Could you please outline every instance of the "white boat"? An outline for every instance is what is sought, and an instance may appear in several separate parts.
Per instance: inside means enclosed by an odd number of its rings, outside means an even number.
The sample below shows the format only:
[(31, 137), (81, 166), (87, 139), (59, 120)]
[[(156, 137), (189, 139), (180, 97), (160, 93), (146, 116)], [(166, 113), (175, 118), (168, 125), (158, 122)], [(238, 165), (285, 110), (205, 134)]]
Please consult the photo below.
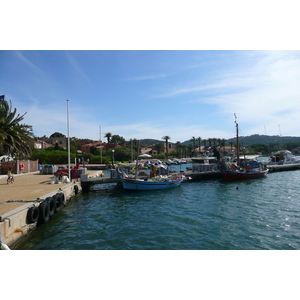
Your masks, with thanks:
[(282, 150), (275, 152), (270, 158), (270, 162), (267, 164), (272, 165), (278, 165), (295, 164), (300, 163), (300, 157), (298, 156), (293, 155), (290, 151), (286, 150)]
[(202, 156), (198, 157), (192, 157), (191, 159), (193, 163), (204, 164), (214, 164), (218, 162), (218, 159), (216, 157), (210, 156)]

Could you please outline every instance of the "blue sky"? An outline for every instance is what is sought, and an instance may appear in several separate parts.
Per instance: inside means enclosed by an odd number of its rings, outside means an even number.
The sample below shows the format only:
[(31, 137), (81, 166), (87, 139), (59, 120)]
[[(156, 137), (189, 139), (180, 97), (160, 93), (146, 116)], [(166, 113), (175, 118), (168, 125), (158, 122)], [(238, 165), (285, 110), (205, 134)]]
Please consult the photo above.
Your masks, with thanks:
[(300, 113), (300, 84), (300, 51), (205, 51), (146, 50), (110, 51), (105, 50), (59, 51), (19, 51), (0, 51), (1, 76), (0, 81), (0, 94), (6, 94), (6, 100), (12, 100), (13, 106), (22, 114), (26, 112), (25, 123), (31, 125), (36, 136), (49, 135), (57, 131), (67, 135), (67, 99), (69, 99), (70, 123), (70, 136), (81, 138), (99, 139), (99, 125), (103, 135), (108, 132), (122, 136), (127, 140), (131, 138), (150, 138), (159, 139), (168, 134), (172, 142), (189, 140), (193, 136), (203, 138), (231, 138), (235, 135), (234, 120), (234, 112), (237, 116), (242, 135), (260, 134), (300, 136), (297, 123)]

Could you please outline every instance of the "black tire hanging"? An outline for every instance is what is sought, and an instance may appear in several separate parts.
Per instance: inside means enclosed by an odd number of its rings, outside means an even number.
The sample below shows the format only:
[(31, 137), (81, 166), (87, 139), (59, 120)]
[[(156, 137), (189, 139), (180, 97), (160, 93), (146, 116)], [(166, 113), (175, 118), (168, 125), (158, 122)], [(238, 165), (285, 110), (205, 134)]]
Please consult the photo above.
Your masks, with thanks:
[(48, 202), (47, 201), (43, 201), (39, 206), (39, 218), (38, 223), (40, 224), (44, 224), (48, 222), (50, 217), (50, 207)]
[(56, 203), (54, 212), (56, 213), (60, 211), (61, 210), (63, 205), (63, 201), (61, 196), (60, 193), (58, 193), (54, 196), (56, 199)]
[(74, 185), (74, 190), (76, 196), (79, 192), (79, 189), (77, 185)]
[(51, 197), (47, 197), (46, 200), (49, 204), (49, 210), (50, 208), (49, 216), (52, 217), (54, 215), (55, 211), (56, 204), (56, 200), (55, 196)]
[(27, 223), (30, 224), (34, 223), (38, 221), (40, 212), (39, 211), (38, 207), (34, 206), (30, 208), (29, 207), (27, 214)]
[(61, 195), (62, 199), (62, 204), (64, 204), (65, 198), (65, 197), (64, 193), (60, 192), (59, 194)]

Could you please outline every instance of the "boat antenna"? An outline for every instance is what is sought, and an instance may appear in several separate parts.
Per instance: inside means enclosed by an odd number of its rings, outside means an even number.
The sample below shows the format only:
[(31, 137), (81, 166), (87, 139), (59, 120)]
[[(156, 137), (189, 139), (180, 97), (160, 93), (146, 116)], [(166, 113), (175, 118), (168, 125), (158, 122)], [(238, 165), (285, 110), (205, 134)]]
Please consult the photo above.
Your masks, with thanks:
[(235, 113), (234, 114), (235, 119), (234, 123), (236, 124), (236, 148), (237, 162), (238, 166), (240, 164), (239, 153), (239, 143), (238, 132), (238, 128), (237, 117)]
[(137, 180), (137, 176), (138, 168), (139, 159), (140, 145), (140, 140), (138, 140), (138, 148), (137, 152), (136, 167), (135, 176), (135, 180)]

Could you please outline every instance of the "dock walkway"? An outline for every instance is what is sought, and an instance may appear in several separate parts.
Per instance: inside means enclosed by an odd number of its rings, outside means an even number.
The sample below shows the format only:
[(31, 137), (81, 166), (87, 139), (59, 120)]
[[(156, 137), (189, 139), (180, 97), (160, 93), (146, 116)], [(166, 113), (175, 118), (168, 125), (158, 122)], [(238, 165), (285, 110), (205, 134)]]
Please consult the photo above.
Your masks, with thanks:
[[(49, 184), (50, 180), (54, 175), (42, 175), (38, 172), (34, 173), (25, 174), (19, 175), (14, 175), (15, 180), (13, 184), (6, 184), (7, 176), (1, 176), (0, 181), (0, 216), (10, 211), (23, 205), (28, 201), (33, 201), (42, 196), (50, 193), (55, 192), (66, 185), (65, 183), (61, 184)], [(6, 202), (8, 201), (17, 201), (15, 202)]]
[[(39, 207), (42, 202), (48, 198), (50, 199), (55, 195), (61, 195), (62, 203), (64, 205), (81, 190), (81, 185), (80, 180), (73, 179), (71, 183), (50, 184), (53, 174), (45, 174), (43, 175), (37, 172), (18, 175), (14, 175), (15, 182), (11, 184), (7, 184), (7, 175), (0, 175), (0, 241), (10, 247), (15, 245), (18, 241), (29, 233), (37, 226), (37, 222), (28, 221), (27, 216), (30, 208), (34, 207)], [(93, 176), (98, 172), (92, 171), (87, 175)]]

